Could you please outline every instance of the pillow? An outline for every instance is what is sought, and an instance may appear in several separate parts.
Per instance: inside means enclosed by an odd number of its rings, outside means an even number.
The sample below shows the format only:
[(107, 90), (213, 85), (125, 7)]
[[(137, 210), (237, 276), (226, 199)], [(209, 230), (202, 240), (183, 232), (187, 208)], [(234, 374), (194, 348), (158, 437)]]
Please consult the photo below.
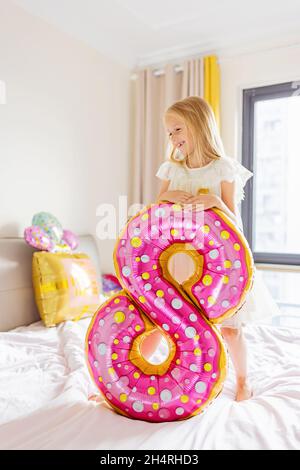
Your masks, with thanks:
[(95, 269), (88, 255), (81, 253), (72, 254), (64, 253), (52, 253), (42, 251), (33, 253), (32, 266), (32, 276), (35, 299), (40, 316), (46, 326), (50, 327), (67, 320), (78, 320), (85, 316), (92, 316), (101, 304), (100, 297), (100, 292)]

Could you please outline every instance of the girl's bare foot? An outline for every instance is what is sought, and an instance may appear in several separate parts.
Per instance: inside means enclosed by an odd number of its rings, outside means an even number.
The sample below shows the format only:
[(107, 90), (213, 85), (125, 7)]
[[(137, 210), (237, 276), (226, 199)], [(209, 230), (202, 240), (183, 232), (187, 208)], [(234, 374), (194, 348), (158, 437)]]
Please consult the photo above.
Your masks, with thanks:
[(239, 402), (240, 401), (246, 400), (250, 399), (253, 395), (253, 391), (251, 387), (246, 383), (239, 383), (241, 384), (237, 384), (237, 387), (235, 400)]

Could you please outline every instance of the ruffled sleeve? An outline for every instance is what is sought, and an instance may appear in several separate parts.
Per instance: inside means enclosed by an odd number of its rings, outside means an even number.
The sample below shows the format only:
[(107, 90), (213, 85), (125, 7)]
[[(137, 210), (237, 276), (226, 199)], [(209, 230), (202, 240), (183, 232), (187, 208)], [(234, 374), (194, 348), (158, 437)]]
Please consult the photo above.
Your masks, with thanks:
[(172, 162), (168, 161), (164, 161), (160, 166), (156, 174), (157, 177), (163, 180), (171, 180), (174, 172), (174, 170)]
[(218, 172), (220, 181), (226, 181), (231, 182), (235, 181), (236, 185), (236, 200), (238, 204), (244, 199), (245, 195), (244, 188), (247, 182), (253, 175), (253, 173), (236, 160), (232, 158), (228, 157), (221, 157), (218, 163)]

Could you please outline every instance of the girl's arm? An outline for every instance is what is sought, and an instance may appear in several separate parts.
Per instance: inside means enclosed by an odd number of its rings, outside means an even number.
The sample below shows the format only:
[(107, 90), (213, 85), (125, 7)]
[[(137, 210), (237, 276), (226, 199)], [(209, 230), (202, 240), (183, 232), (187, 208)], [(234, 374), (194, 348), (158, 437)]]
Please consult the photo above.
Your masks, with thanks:
[(237, 212), (235, 204), (235, 182), (221, 181), (221, 197), (214, 194), (201, 194), (190, 199), (189, 204), (195, 204), (199, 203), (203, 205), (203, 210), (206, 210), (215, 207), (221, 210), (231, 219), (234, 224), (238, 224), (237, 217)]
[(222, 181), (221, 184), (221, 206), (223, 207), (218, 207), (222, 210), (235, 222), (233, 223), (237, 223), (237, 210), (235, 200), (235, 182)]
[(174, 190), (168, 191), (170, 180), (163, 180), (162, 183), (160, 191), (156, 200), (155, 203), (159, 203), (161, 201), (166, 201), (176, 203), (187, 203), (192, 196), (193, 195), (185, 191), (179, 190)]
[(166, 193), (168, 189), (170, 182), (170, 180), (163, 180), (161, 186), (159, 193), (155, 202), (157, 203), (164, 200), (164, 193)]
[[(156, 203), (160, 201), (167, 201), (171, 200), (171, 202), (177, 199), (184, 203), (188, 204), (196, 202), (204, 203), (204, 209), (208, 209), (212, 207), (220, 208), (236, 225), (238, 223), (236, 214), (237, 214), (236, 206), (235, 201), (235, 182), (221, 181), (221, 197), (215, 195), (209, 194), (202, 194), (202, 195), (193, 197), (192, 195), (186, 196), (189, 194), (182, 191), (168, 191), (168, 189), (170, 182), (169, 180), (163, 180), (160, 191), (157, 198)], [(178, 193), (176, 198), (174, 198), (175, 193)]]

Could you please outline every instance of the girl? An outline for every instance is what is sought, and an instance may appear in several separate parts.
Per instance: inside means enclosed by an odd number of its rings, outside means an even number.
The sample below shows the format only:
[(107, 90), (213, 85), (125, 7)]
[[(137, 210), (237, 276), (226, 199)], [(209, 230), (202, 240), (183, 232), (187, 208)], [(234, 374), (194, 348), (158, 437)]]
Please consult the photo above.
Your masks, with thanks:
[[(159, 167), (156, 176), (163, 180), (156, 202), (165, 201), (182, 204), (202, 204), (204, 210), (215, 207), (220, 209), (243, 231), (242, 221), (239, 210), (237, 206), (244, 196), (243, 186), (253, 174), (238, 162), (226, 156), (212, 110), (206, 101), (198, 97), (190, 97), (175, 103), (167, 109), (164, 118), (164, 123), (170, 139), (170, 158)], [(270, 313), (278, 308), (255, 270), (255, 278), (253, 287), (241, 309), (231, 318), (224, 321), (221, 327), (222, 334), (227, 344), (236, 375), (236, 401), (248, 399), (252, 396), (252, 390), (247, 377), (247, 364), (246, 347), (242, 331), (242, 323)], [(152, 345), (147, 345), (146, 357), (150, 356), (157, 344), (159, 335), (153, 335)], [(178, 267), (183, 271), (187, 269), (187, 260)], [(183, 276), (184, 280), (189, 276)]]

